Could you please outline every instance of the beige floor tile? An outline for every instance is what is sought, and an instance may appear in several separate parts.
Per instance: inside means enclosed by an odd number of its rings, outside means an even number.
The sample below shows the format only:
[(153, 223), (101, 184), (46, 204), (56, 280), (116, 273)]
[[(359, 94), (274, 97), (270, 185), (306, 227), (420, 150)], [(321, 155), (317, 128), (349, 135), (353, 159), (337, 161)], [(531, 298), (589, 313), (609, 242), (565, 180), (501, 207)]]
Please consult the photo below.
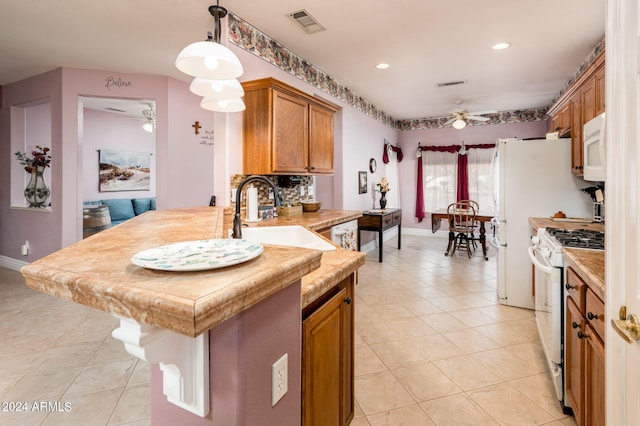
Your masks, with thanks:
[(112, 338), (109, 339), (105, 339), (98, 348), (88, 364), (91, 365), (114, 361), (138, 359), (126, 351), (123, 342)]
[(151, 367), (149, 363), (145, 361), (141, 360), (136, 360), (136, 364), (133, 372), (128, 382), (127, 383), (127, 387), (140, 385), (143, 384), (150, 384), (151, 380)]
[(404, 318), (392, 320), (387, 323), (389, 328), (395, 337), (391, 340), (395, 340), (420, 336), (434, 334), (438, 332), (418, 317), (411, 317), (409, 318)]
[(467, 353), (472, 353), (491, 349), (498, 348), (500, 345), (480, 333), (474, 329), (467, 329), (463, 330), (459, 330), (443, 333), (443, 335), (465, 351)]
[(420, 298), (414, 296), (412, 299), (405, 301), (401, 302), (403, 307), (410, 311), (412, 314), (417, 316), (433, 314), (442, 312), (442, 310), (424, 299)]
[(548, 373), (543, 373), (508, 382), (530, 399), (542, 407), (557, 419), (561, 419), (566, 417), (562, 410), (555, 390), (548, 378)]
[(37, 352), (32, 352), (9, 355), (0, 356), (0, 378), (23, 375), (33, 368), (45, 356), (45, 352), (35, 351)]
[(386, 371), (388, 369), (380, 359), (372, 350), (368, 345), (360, 345), (355, 347), (355, 360), (354, 362), (355, 376), (360, 376), (382, 371)]
[(417, 337), (410, 340), (414, 347), (428, 359), (433, 361), (435, 360), (458, 356), (465, 354), (466, 352), (458, 346), (441, 334), (432, 335)]
[(392, 370), (390, 371), (397, 377), (399, 382), (407, 389), (416, 401), (421, 402), (461, 392), (461, 389), (430, 361), (417, 364)]
[(355, 397), (360, 407), (365, 415), (369, 415), (386, 411), (397, 408), (414, 404), (416, 402), (400, 383), (396, 377), (387, 371), (364, 376), (356, 377), (355, 382)]
[(531, 425), (538, 425), (553, 421), (554, 417), (540, 406), (532, 401), (512, 386), (506, 383), (502, 383), (497, 385), (471, 391), (468, 394), (472, 399), (501, 424), (506, 425), (522, 426)]
[(112, 389), (123, 388), (133, 371), (135, 364), (135, 360), (125, 360), (87, 366), (81, 372), (65, 394), (67, 396), (93, 392), (103, 391)]
[(151, 398), (150, 386), (138, 386), (125, 389), (108, 424), (115, 425), (128, 424), (135, 421), (146, 421), (150, 418)]
[(79, 365), (86, 365), (93, 355), (98, 346), (96, 343), (88, 343), (84, 344), (80, 344), (53, 348), (46, 352), (33, 370), (35, 372), (55, 372), (61, 369), (77, 367)]
[(505, 348), (499, 348), (475, 353), (470, 356), (484, 368), (492, 372), (498, 376), (504, 381), (508, 381), (541, 373), (547, 371), (543, 366), (542, 370), (538, 365), (516, 355)]
[(63, 397), (60, 401), (60, 406), (69, 410), (52, 412), (43, 423), (43, 426), (55, 426), (59, 425), (72, 426), (99, 425), (107, 425), (114, 409), (122, 392), (119, 388), (114, 390)]
[(465, 356), (444, 359), (432, 362), (434, 365), (443, 372), (458, 386), (465, 391), (502, 382), (502, 379), (485, 367), (479, 362), (474, 359), (471, 355), (463, 355)]
[(435, 424), (423, 411), (418, 405), (413, 405), (404, 407), (369, 416), (366, 418), (372, 426), (395, 426), (399, 425), (410, 426), (430, 426)]
[(495, 323), (497, 321), (495, 319), (483, 313), (476, 308), (471, 308), (473, 309), (469, 309), (454, 311), (450, 312), (451, 315), (469, 327), (476, 327)]
[(40, 425), (49, 414), (49, 412), (33, 410), (30, 404), (25, 410), (4, 412), (0, 413), (0, 426), (23, 426)]
[(522, 319), (476, 327), (475, 330), (503, 346), (513, 345), (539, 339), (535, 321), (533, 318)]
[(422, 408), (434, 422), (438, 425), (475, 426), (491, 426), (500, 424), (494, 420), (494, 419), (469, 397), (465, 394), (457, 394), (425, 402), (420, 404)]
[(350, 426), (370, 426), (370, 424), (365, 417), (358, 417), (360, 418), (355, 418), (351, 421)]
[(439, 332), (443, 332), (468, 328), (468, 326), (450, 314), (446, 312), (441, 312), (432, 314), (420, 316), (420, 319), (425, 322)]
[[(384, 364), (387, 368), (392, 369), (410, 365), (425, 361), (426, 357), (414, 347), (410, 340), (398, 340), (400, 341), (387, 342), (370, 345), (370, 347), (377, 356)], [(356, 363), (356, 371), (357, 369), (357, 361)]]
[(29, 374), (22, 377), (3, 397), (5, 401), (26, 401), (30, 402), (39, 401), (56, 401), (62, 396), (76, 378), (80, 372), (82, 368), (71, 368), (48, 373)]

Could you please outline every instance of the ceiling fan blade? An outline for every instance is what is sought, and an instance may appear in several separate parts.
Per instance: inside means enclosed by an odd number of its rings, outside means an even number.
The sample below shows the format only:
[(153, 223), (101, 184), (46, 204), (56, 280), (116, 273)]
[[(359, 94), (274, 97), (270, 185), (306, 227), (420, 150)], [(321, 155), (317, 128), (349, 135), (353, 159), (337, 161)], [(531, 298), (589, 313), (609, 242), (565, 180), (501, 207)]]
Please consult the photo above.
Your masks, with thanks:
[(468, 114), (472, 116), (482, 115), (489, 114), (494, 114), (498, 112), (495, 110), (482, 110), (484, 111), (479, 111), (469, 112)]
[(491, 120), (487, 117), (477, 116), (470, 115), (466, 117), (466, 119), (478, 121), (486, 121)]

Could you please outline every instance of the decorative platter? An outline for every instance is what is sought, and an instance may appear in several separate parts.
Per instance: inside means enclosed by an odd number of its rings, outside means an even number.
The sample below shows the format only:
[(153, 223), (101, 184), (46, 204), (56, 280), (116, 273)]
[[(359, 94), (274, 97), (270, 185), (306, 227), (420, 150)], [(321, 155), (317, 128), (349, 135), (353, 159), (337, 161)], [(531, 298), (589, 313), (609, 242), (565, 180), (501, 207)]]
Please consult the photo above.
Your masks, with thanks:
[(245, 262), (257, 257), (263, 252), (263, 246), (259, 243), (238, 239), (210, 239), (177, 243), (144, 250), (136, 254), (131, 258), (131, 262), (135, 265), (146, 268), (167, 271), (200, 271), (221, 268)]

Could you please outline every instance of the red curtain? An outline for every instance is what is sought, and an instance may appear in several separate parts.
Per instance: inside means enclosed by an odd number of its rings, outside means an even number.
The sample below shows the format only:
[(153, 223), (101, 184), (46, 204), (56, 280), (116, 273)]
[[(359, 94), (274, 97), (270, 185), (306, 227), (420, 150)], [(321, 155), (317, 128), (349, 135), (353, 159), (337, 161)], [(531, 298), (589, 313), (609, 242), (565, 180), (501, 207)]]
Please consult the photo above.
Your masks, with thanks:
[[(457, 200), (464, 200), (469, 198), (468, 181), (468, 161), (466, 153), (458, 155), (457, 174), (457, 185), (456, 192)], [(418, 161), (417, 188), (416, 193), (416, 209), (415, 216), (420, 223), (425, 216), (424, 211), (423, 184), (423, 178), (422, 161), (420, 157)], [(418, 150), (423, 151), (431, 151), (455, 153), (460, 151), (463, 145), (435, 146), (422, 146), (418, 145)], [(495, 148), (495, 144), (475, 144), (466, 146), (466, 150), (473, 149), (488, 149)]]
[(389, 163), (388, 152), (388, 147), (390, 146), (393, 151), (396, 152), (397, 156), (397, 162), (401, 162), (403, 158), (403, 154), (401, 149), (400, 147), (396, 147), (385, 142), (384, 146), (384, 150), (382, 160), (383, 158), (383, 163), (385, 164)]

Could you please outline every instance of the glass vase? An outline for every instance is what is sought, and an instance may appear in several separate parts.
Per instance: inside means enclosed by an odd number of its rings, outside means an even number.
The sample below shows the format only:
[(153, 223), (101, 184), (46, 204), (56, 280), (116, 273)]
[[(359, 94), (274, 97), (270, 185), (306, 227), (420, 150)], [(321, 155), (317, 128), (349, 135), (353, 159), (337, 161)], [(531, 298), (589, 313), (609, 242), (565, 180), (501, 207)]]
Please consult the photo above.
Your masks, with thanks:
[(30, 180), (24, 191), (24, 195), (30, 207), (40, 208), (45, 206), (45, 203), (50, 194), (50, 190), (47, 186), (43, 175), (44, 171), (44, 167), (36, 167), (31, 173)]

